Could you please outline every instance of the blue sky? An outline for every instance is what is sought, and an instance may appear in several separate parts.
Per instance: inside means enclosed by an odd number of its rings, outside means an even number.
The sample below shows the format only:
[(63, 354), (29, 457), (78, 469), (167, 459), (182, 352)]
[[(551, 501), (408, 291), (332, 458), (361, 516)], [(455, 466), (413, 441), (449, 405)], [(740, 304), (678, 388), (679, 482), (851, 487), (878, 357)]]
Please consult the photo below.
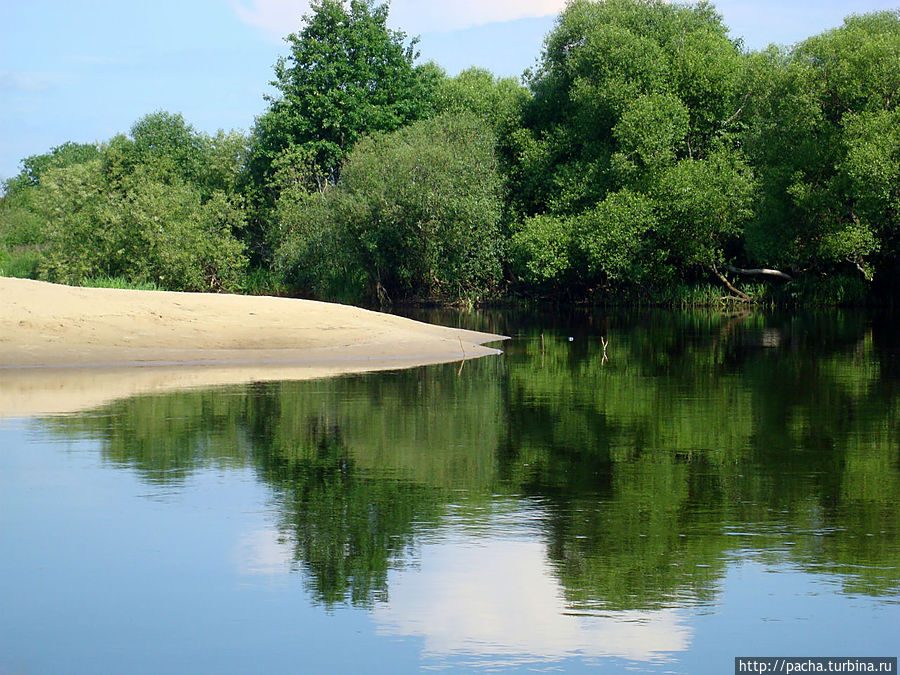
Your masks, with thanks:
[[(264, 98), (277, 56), (287, 53), (281, 37), (298, 30), (309, 3), (302, 0), (163, 0), (128, 2), (121, 0), (0, 0), (0, 181), (18, 173), (21, 158), (44, 152), (66, 141), (99, 142), (127, 129), (143, 115), (161, 109), (180, 113), (198, 129), (212, 133), (221, 128), (249, 130), (265, 106)], [(411, 35), (419, 35), (422, 60), (435, 60), (452, 75), (471, 65), (484, 66), (499, 75), (519, 75), (538, 58), (543, 40), (565, 0), (392, 0), (391, 23)], [(748, 48), (759, 49), (770, 43), (790, 44), (839, 24), (847, 14), (897, 8), (900, 0), (721, 0), (715, 4), (736, 37), (743, 37)]]

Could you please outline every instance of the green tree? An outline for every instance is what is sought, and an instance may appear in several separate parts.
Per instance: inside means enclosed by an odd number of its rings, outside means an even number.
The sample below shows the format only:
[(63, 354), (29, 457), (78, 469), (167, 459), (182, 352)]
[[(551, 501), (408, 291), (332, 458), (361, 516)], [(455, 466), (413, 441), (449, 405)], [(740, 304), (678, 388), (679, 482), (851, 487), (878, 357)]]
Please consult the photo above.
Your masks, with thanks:
[(549, 290), (574, 277), (573, 264), (573, 229), (570, 218), (548, 214), (540, 214), (526, 219), (515, 226), (510, 243), (510, 261), (512, 269), (517, 278), (535, 290)]
[(511, 207), (522, 223), (513, 228), (513, 264), (526, 288), (540, 280), (546, 288), (583, 294), (600, 285), (669, 284), (673, 273), (690, 279), (722, 261), (726, 246), (739, 237), (752, 205), (755, 182), (738, 148), (739, 89), (744, 57), (709, 2), (685, 5), (653, 0), (571, 1), (547, 39), (541, 62), (528, 81), (533, 96), (523, 104), (522, 127), (507, 134), (503, 150), (511, 181)]
[(756, 194), (756, 181), (751, 170), (739, 153), (723, 150), (716, 150), (703, 159), (684, 159), (665, 170), (650, 190), (656, 200), (659, 223), (657, 229), (659, 244), (669, 252), (669, 260), (682, 268), (708, 268), (713, 270), (725, 262), (725, 254), (729, 244), (736, 241), (743, 231), (744, 225), (753, 214), (753, 206)]
[(203, 202), (199, 189), (182, 182), (163, 183), (149, 170), (138, 167), (115, 188), (106, 181), (100, 160), (47, 171), (36, 197), (39, 212), (45, 224), (47, 238), (40, 267), (41, 276), (51, 281), (77, 284), (94, 276), (123, 277), (132, 281), (152, 280), (165, 289), (194, 291), (237, 290), (246, 264), (242, 246), (232, 234), (233, 229), (240, 228), (244, 214), (220, 191)]
[(12, 197), (29, 187), (35, 187), (39, 185), (44, 172), (50, 168), (57, 167), (64, 167), (86, 162), (99, 157), (101, 151), (96, 144), (67, 142), (53, 148), (47, 153), (29, 156), (21, 161), (22, 169), (18, 175), (5, 182), (3, 191), (6, 198)]
[(69, 167), (98, 159), (102, 153), (98, 145), (67, 142), (43, 154), (30, 156), (22, 160), (20, 173), (4, 182), (0, 188), (0, 256), (0, 274), (32, 278), (37, 277), (41, 248), (46, 243), (47, 235), (43, 221), (36, 209), (35, 197), (43, 177), (49, 170)]
[(884, 275), (883, 283), (896, 278), (898, 247), (897, 175), (900, 140), (896, 132), (900, 74), (895, 64), (900, 60), (900, 10), (848, 17), (842, 26), (813, 37), (786, 51), (773, 48), (752, 58), (748, 74), (747, 128), (742, 142), (762, 183), (763, 201), (747, 233), (747, 253), (753, 262), (789, 269), (815, 277), (836, 273), (866, 281)]
[(240, 133), (219, 131), (213, 136), (197, 131), (185, 121), (181, 114), (173, 114), (166, 111), (157, 111), (141, 118), (131, 128), (129, 136), (119, 135), (113, 138), (104, 149), (104, 169), (111, 183), (116, 183), (136, 171), (148, 172), (156, 179), (166, 183), (180, 182), (195, 187), (205, 201), (218, 191), (237, 198), (239, 181), (247, 159), (247, 139)]
[(318, 186), (337, 181), (342, 161), (360, 138), (369, 133), (394, 130), (425, 115), (430, 109), (429, 88), (436, 73), (434, 68), (414, 68), (416, 38), (407, 42), (405, 33), (387, 28), (388, 4), (375, 6), (370, 0), (315, 0), (301, 30), (286, 37), (291, 53), (276, 62), (274, 85), (279, 94), (269, 99), (269, 108), (257, 121), (254, 133), (251, 164), (252, 177), (258, 189), (265, 190), (274, 173), (277, 157), (295, 146), (303, 146), (310, 158), (312, 177)]
[(434, 108), (437, 113), (451, 112), (458, 113), (466, 111), (487, 122), (499, 133), (516, 124), (521, 107), (529, 98), (529, 91), (520, 84), (516, 77), (497, 78), (488, 69), (472, 67), (463, 71), (454, 77), (439, 79), (434, 96)]
[[(132, 127), (130, 136), (118, 135), (102, 146), (66, 144), (46, 154), (26, 159), (0, 209), (0, 254), (9, 259), (2, 267), (50, 280), (77, 284), (97, 276), (120, 277), (133, 282), (152, 282), (171, 290), (238, 290), (245, 274), (246, 259), (236, 234), (244, 229), (243, 201), (236, 189), (246, 155), (246, 142), (241, 134), (220, 132), (213, 137), (196, 131), (179, 115), (161, 111), (142, 117)], [(20, 269), (28, 253), (29, 270)]]
[(657, 229), (659, 222), (653, 200), (642, 194), (625, 189), (608, 195), (601, 203), (579, 216), (573, 232), (578, 241), (578, 248), (584, 253), (588, 275), (614, 281), (636, 281), (652, 277), (656, 272), (657, 259), (662, 257), (662, 251), (655, 247), (651, 235)]
[(422, 121), (389, 134), (375, 135), (360, 142), (346, 161), (340, 184), (320, 194), (296, 189), (283, 193), (277, 207), (287, 238), (277, 258), (293, 280), (326, 297), (341, 295), (340, 286), (352, 294), (382, 301), (418, 299), (460, 300), (477, 298), (493, 290), (499, 280), (503, 252), (499, 229), (501, 210), (500, 180), (494, 151), (495, 137), (489, 126), (468, 113), (448, 114)]

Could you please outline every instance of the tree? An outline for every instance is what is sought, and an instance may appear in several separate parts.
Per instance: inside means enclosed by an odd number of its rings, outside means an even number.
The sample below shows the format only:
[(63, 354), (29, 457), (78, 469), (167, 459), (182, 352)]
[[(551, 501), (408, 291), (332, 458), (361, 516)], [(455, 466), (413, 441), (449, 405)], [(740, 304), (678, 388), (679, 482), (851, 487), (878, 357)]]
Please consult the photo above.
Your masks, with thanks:
[(179, 114), (158, 111), (143, 117), (132, 125), (129, 136), (119, 135), (110, 140), (104, 152), (105, 173), (113, 183), (119, 181), (136, 171), (151, 172), (156, 179), (168, 183), (179, 182), (194, 186), (201, 194), (203, 200), (210, 199), (217, 191), (236, 197), (240, 177), (247, 159), (247, 139), (240, 133), (219, 131), (213, 136), (197, 131)]
[(434, 108), (437, 113), (451, 112), (456, 113), (467, 111), (488, 123), (499, 133), (516, 123), (521, 107), (529, 97), (529, 91), (520, 84), (515, 77), (497, 78), (487, 69), (472, 67), (451, 78), (442, 78), (437, 80), (438, 84), (434, 96)]
[(27, 158), (0, 210), (0, 252), (10, 259), (3, 266), (43, 279), (77, 284), (96, 276), (121, 277), (133, 282), (151, 281), (170, 290), (237, 290), (243, 281), (247, 262), (237, 236), (245, 227), (242, 197), (235, 192), (245, 156), (246, 142), (241, 134), (220, 132), (214, 136), (196, 132), (180, 115), (159, 111), (141, 118), (132, 127), (130, 136), (118, 135), (102, 146), (65, 144), (46, 154)]
[(717, 149), (704, 159), (685, 159), (668, 168), (654, 185), (651, 191), (655, 198), (659, 223), (657, 230), (659, 242), (669, 253), (669, 259), (683, 269), (698, 268), (711, 270), (718, 276), (717, 267), (725, 263), (725, 254), (729, 243), (737, 240), (752, 215), (757, 186), (753, 172), (739, 153)]
[(122, 277), (131, 281), (152, 281), (166, 289), (191, 291), (238, 290), (246, 264), (242, 247), (231, 231), (240, 226), (243, 215), (221, 191), (204, 201), (196, 188), (180, 181), (168, 183), (159, 180), (152, 170), (139, 166), (128, 176), (124, 185), (112, 186), (107, 182), (100, 159), (95, 161), (47, 170), (35, 199), (47, 233), (40, 268), (41, 277), (51, 281), (77, 284), (96, 276)]
[(897, 132), (900, 85), (900, 10), (848, 17), (842, 26), (813, 37), (788, 50), (771, 49), (752, 58), (749, 76), (748, 124), (742, 140), (762, 184), (763, 201), (747, 231), (747, 252), (751, 261), (815, 276), (839, 274), (868, 282), (883, 275), (885, 285), (898, 274), (898, 179), (900, 172), (900, 137)]
[(382, 300), (435, 299), (449, 301), (476, 299), (493, 290), (499, 279), (503, 246), (499, 231), (501, 207), (500, 182), (494, 150), (495, 138), (490, 126), (468, 113), (453, 115), (448, 113), (389, 133), (371, 136), (359, 142), (345, 163), (340, 183), (322, 194), (295, 189), (283, 192), (277, 207), (287, 239), (278, 252), (278, 261), (294, 281), (325, 298), (346, 295)]
[(723, 260), (725, 245), (740, 235), (754, 196), (755, 182), (737, 146), (743, 56), (710, 4), (683, 5), (656, 0), (572, 0), (547, 38), (541, 63), (528, 81), (533, 96), (523, 104), (522, 128), (507, 134), (504, 149), (512, 185), (511, 208), (521, 221), (513, 236), (513, 264), (525, 281), (570, 292), (574, 283), (585, 291), (602, 284), (669, 284), (673, 272), (685, 276), (697, 275)]
[(99, 157), (100, 151), (96, 144), (67, 142), (53, 148), (47, 153), (29, 156), (21, 161), (22, 169), (18, 175), (7, 181), (4, 186), (4, 193), (6, 197), (14, 197), (16, 193), (26, 188), (38, 186), (45, 171), (53, 167), (64, 167), (89, 161)]
[(342, 162), (359, 138), (370, 133), (391, 131), (422, 117), (429, 111), (429, 88), (435, 75), (434, 68), (414, 68), (416, 39), (407, 42), (405, 33), (387, 28), (388, 5), (372, 5), (371, 0), (350, 0), (349, 5), (343, 0), (313, 0), (311, 14), (305, 16), (303, 29), (286, 37), (291, 53), (276, 63), (274, 86), (280, 94), (269, 99), (270, 107), (257, 121), (254, 133), (251, 163), (252, 178), (257, 188), (265, 191), (279, 155), (297, 146), (303, 147), (311, 159), (312, 174), (317, 186), (337, 182)]
[(37, 273), (41, 248), (46, 242), (47, 235), (42, 219), (36, 210), (35, 196), (45, 174), (52, 169), (64, 168), (96, 160), (100, 157), (101, 151), (97, 144), (86, 144), (67, 142), (45, 153), (30, 156), (22, 160), (20, 173), (4, 182), (0, 188), (0, 264), (0, 273), (15, 276), (34, 277)]

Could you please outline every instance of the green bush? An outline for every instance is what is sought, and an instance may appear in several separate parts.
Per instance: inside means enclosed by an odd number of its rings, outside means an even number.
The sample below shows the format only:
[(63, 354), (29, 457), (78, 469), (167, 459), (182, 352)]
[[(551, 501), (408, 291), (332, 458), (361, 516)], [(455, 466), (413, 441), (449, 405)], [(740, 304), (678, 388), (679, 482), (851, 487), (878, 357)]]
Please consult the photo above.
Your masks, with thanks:
[(571, 275), (573, 269), (572, 252), (572, 226), (566, 218), (550, 215), (538, 215), (526, 220), (518, 226), (512, 236), (510, 248), (510, 261), (512, 268), (518, 279), (528, 285), (538, 289), (560, 285)]
[(179, 182), (163, 183), (138, 169), (124, 180), (119, 190), (111, 190), (105, 180), (99, 160), (62, 169), (51, 169), (46, 172), (36, 198), (37, 206), (46, 223), (46, 242), (39, 271), (41, 277), (56, 282), (79, 284), (92, 277), (123, 277), (134, 282), (152, 281), (164, 289), (193, 291), (214, 290), (237, 290), (246, 266), (242, 245), (231, 233), (243, 223), (243, 214), (222, 192), (216, 192), (204, 203), (197, 188)]
[(286, 235), (276, 259), (290, 281), (313, 287), (309, 290), (326, 297), (354, 294), (383, 301), (435, 300), (446, 301), (477, 300), (496, 292), (504, 249), (499, 227), (501, 211), (501, 187), (494, 150), (495, 138), (489, 125), (466, 112), (442, 115), (392, 132), (362, 139), (345, 163), (339, 185), (320, 192), (306, 192), (300, 186), (283, 191), (277, 206), (279, 228)]

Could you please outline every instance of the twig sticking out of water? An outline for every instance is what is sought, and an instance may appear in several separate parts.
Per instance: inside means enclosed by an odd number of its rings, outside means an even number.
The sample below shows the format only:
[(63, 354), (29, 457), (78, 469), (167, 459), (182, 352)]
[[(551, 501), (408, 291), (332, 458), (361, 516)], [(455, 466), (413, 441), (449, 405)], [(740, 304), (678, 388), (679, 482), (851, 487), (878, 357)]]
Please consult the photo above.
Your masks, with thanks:
[(463, 367), (467, 358), (460, 335), (458, 337), (463, 356), (463, 360), (461, 361), (459, 371), (458, 369), (457, 377), (460, 377), (463, 369)]

